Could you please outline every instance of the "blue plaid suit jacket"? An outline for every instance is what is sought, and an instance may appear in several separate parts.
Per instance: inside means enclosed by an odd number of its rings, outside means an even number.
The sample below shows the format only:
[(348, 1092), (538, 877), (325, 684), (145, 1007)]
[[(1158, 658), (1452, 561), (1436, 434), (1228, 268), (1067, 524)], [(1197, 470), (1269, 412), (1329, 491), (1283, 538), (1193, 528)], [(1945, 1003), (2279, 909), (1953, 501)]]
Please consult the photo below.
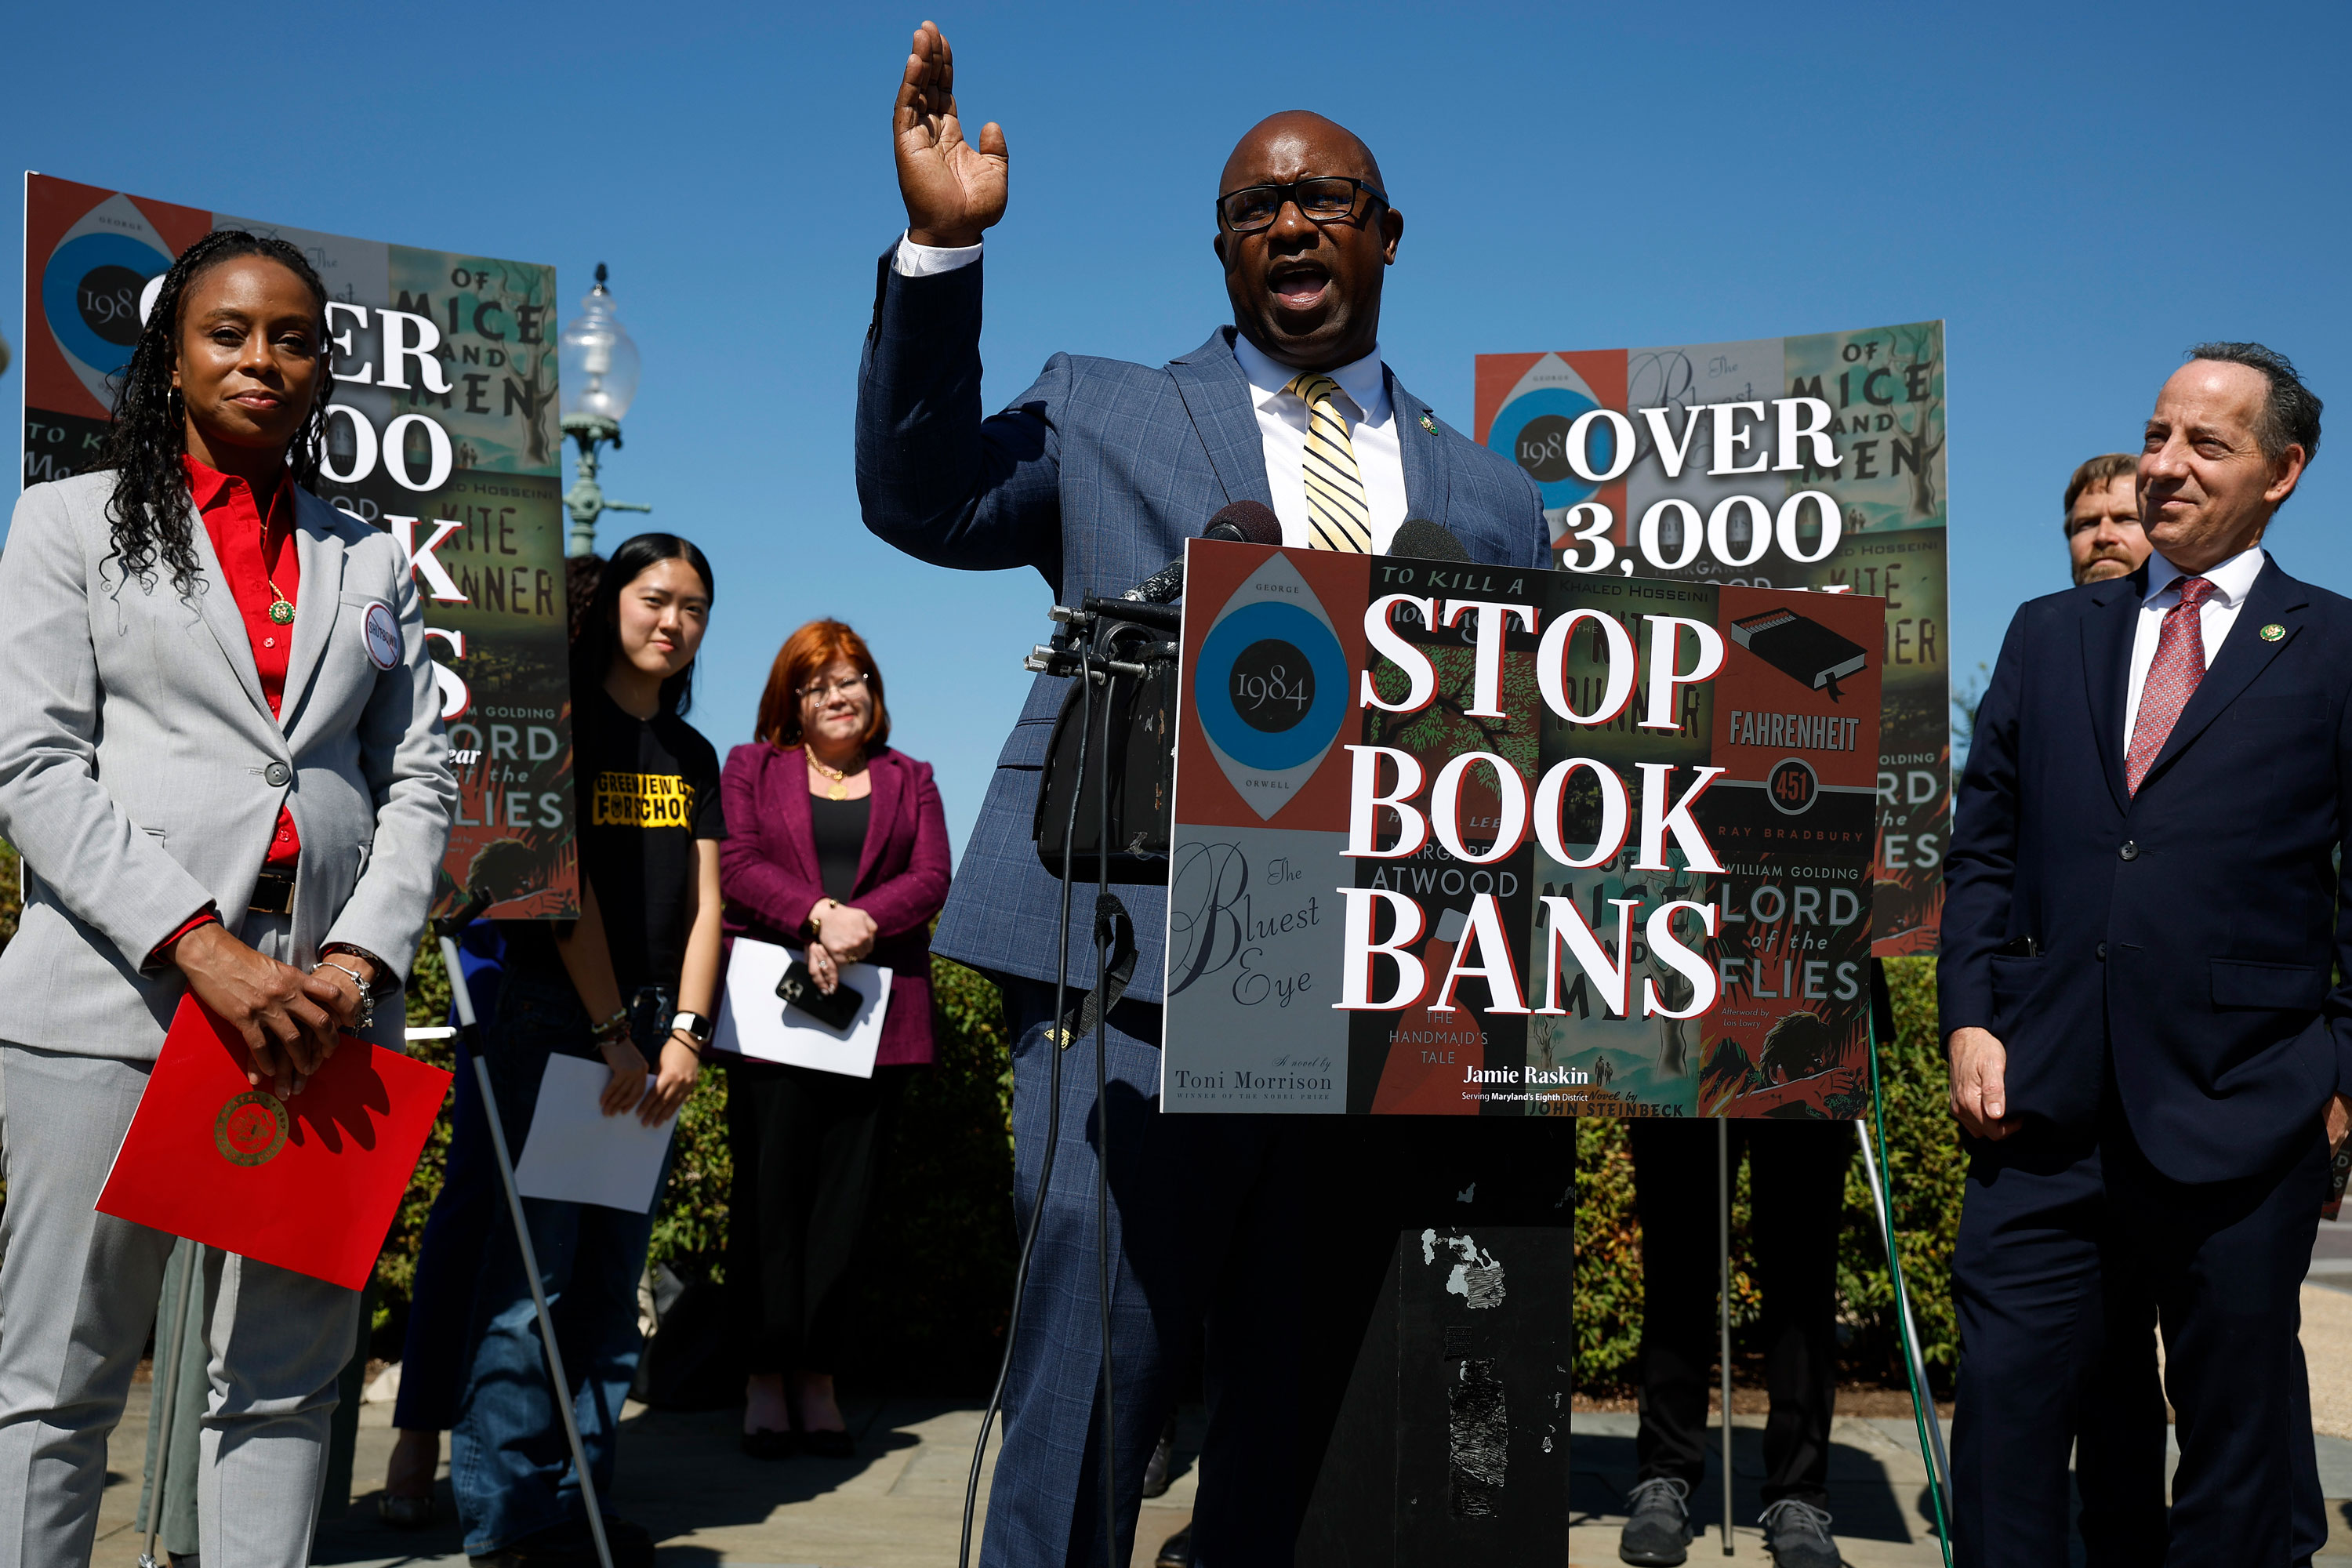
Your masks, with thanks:
[[(862, 357), (856, 434), (857, 479), (864, 520), (873, 533), (924, 562), (970, 570), (1034, 567), (1066, 605), (1089, 595), (1116, 595), (1166, 564), (1225, 504), (1246, 498), (1271, 505), (1260, 431), (1230, 326), (1162, 368), (1057, 353), (1007, 409), (983, 419), (980, 404), (982, 261), (935, 277), (908, 278), (893, 270), (895, 246), (881, 258), (874, 318)], [(1059, 884), (1042, 868), (1031, 839), (1035, 794), (1050, 732), (1069, 681), (1039, 676), (1003, 750), (935, 938), (933, 950), (981, 969), (1051, 982), (1056, 963)], [(1410, 516), (1447, 527), (1481, 563), (1548, 567), (1548, 531), (1535, 484), (1516, 464), (1449, 428), (1390, 374)], [(1139, 954), (1129, 996), (1158, 1001), (1163, 964), (1165, 896), (1161, 887), (1115, 886), (1135, 920)], [(1090, 984), (1090, 898), (1073, 900), (1072, 981)]]

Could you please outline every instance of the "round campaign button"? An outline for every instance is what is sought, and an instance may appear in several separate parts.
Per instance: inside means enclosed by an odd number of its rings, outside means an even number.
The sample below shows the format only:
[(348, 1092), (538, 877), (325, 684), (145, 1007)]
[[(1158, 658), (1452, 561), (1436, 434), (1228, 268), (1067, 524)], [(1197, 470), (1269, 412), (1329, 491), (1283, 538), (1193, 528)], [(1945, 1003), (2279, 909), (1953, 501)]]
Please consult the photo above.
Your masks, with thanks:
[(2270, 642), (2276, 642), (2282, 639), (2286, 632), (2283, 625), (2276, 623), (2270, 623), (2260, 627), (2259, 635), (2263, 641)]
[(1771, 805), (1783, 815), (1797, 816), (1808, 811), (1819, 794), (1818, 777), (1812, 767), (1801, 758), (1789, 757), (1775, 764), (1768, 779), (1767, 793)]
[(276, 1156), (288, 1142), (289, 1124), (284, 1106), (274, 1094), (255, 1089), (236, 1096), (224, 1105), (215, 1121), (215, 1145), (222, 1156), (233, 1164), (247, 1167), (261, 1165)]
[(366, 649), (371, 659), (379, 668), (388, 670), (399, 663), (402, 645), (398, 626), (388, 606), (380, 602), (370, 605), (364, 616), (362, 630)]

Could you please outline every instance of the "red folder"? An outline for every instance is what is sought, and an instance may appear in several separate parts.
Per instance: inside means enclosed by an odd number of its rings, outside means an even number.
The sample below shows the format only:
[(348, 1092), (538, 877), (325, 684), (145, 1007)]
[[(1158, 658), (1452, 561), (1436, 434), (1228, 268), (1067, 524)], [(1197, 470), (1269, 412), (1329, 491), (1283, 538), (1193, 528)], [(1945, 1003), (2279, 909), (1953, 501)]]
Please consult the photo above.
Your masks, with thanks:
[(281, 1102), (267, 1084), (255, 1089), (245, 1078), (252, 1061), (240, 1036), (191, 995), (183, 999), (96, 1207), (100, 1212), (355, 1289), (368, 1279), (452, 1079), (450, 1073), (347, 1036), (299, 1094)]

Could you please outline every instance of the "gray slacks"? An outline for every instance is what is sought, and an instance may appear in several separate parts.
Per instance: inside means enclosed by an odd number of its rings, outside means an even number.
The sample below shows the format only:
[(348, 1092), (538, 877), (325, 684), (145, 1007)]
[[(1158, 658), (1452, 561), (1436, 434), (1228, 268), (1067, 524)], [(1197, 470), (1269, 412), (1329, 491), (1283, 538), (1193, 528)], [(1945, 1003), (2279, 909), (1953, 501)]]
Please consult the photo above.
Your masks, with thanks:
[[(0, 1165), (8, 1185), (5, 1218), (0, 1218), (0, 1568), (54, 1568), (89, 1561), (105, 1475), (107, 1437), (119, 1420), (151, 1325), (173, 1237), (94, 1212), (94, 1205), (149, 1077), (146, 1064), (40, 1050), (0, 1041)], [(208, 1388), (200, 1441), (200, 1554), (205, 1562), (242, 1568), (303, 1568), (317, 1521), (337, 1379), (355, 1340), (360, 1293), (207, 1247), (200, 1278)]]

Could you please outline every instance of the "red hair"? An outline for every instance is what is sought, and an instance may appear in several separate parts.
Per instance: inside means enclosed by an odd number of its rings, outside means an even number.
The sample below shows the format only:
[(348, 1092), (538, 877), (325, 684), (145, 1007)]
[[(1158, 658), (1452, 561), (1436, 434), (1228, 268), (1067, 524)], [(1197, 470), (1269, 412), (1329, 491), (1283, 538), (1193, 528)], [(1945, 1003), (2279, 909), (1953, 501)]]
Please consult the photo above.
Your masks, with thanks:
[(870, 748), (886, 745), (890, 729), (880, 673), (866, 643), (846, 624), (829, 618), (808, 622), (788, 637), (777, 654), (758, 707), (755, 730), (760, 738), (781, 749), (801, 745), (800, 690), (821, 671), (840, 659), (852, 663), (865, 675), (873, 706), (861, 744)]

